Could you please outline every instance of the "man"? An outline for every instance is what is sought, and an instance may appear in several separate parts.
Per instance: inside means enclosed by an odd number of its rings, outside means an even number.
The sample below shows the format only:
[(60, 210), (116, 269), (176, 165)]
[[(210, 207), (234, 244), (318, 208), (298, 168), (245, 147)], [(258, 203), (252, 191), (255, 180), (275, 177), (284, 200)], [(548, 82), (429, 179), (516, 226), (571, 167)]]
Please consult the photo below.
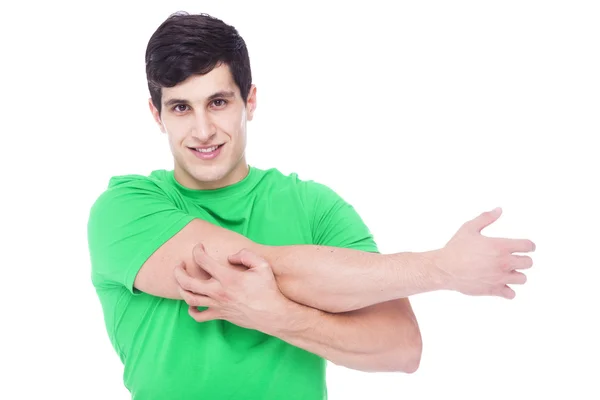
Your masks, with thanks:
[(325, 360), (357, 370), (414, 372), (419, 366), (422, 346), (419, 328), (407, 297), (432, 290), (455, 290), (465, 294), (515, 297), (509, 284), (524, 284), (526, 275), (516, 270), (532, 267), (531, 257), (512, 253), (533, 251), (532, 241), (483, 237), (479, 232), (500, 217), (500, 209), (485, 213), (463, 225), (444, 248), (421, 253), (379, 254), (373, 237), (353, 207), (325, 185), (281, 173), (276, 169), (262, 170), (248, 165), (245, 158), (246, 123), (252, 119), (258, 102), (245, 43), (234, 28), (211, 16), (177, 13), (168, 18), (149, 39), (146, 58), (150, 110), (161, 131), (167, 135), (174, 160), (174, 171), (156, 170), (147, 176), (133, 175), (115, 176), (91, 208), (88, 230), (93, 282), (101, 303), (110, 340), (124, 364), (124, 382), (134, 399), (326, 399)]

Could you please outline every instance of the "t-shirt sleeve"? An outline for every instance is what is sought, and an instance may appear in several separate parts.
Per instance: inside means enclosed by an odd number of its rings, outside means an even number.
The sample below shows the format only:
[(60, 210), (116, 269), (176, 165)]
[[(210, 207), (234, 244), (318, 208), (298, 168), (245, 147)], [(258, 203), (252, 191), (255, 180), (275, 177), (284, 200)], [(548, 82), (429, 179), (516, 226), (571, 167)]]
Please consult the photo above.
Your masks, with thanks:
[(354, 207), (328, 186), (316, 182), (308, 181), (308, 202), (312, 205), (311, 216), (311, 222), (314, 244), (336, 247), (350, 248), (363, 251), (374, 252), (379, 252), (378, 247), (371, 232)]
[(179, 231), (194, 218), (179, 208), (155, 182), (144, 176), (130, 176), (126, 178), (113, 178), (109, 186), (96, 200), (91, 208), (88, 220), (87, 231), (88, 243), (92, 272), (92, 282), (96, 288), (105, 288), (119, 286), (127, 288), (133, 295), (139, 293), (133, 286), (136, 275), (146, 260), (163, 244)]

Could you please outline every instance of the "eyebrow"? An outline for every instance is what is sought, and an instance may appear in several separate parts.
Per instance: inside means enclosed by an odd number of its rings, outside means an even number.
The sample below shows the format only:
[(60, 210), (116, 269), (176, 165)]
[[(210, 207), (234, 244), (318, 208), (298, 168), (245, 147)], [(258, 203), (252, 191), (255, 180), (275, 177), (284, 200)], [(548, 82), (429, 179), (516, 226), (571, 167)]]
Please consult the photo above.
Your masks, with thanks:
[[(214, 100), (218, 98), (231, 98), (235, 97), (235, 92), (233, 91), (218, 91), (220, 92), (216, 92), (209, 96), (207, 100), (210, 101)], [(166, 101), (165, 104), (166, 107), (178, 104), (188, 104), (189, 102), (190, 101), (183, 99), (173, 98)]]

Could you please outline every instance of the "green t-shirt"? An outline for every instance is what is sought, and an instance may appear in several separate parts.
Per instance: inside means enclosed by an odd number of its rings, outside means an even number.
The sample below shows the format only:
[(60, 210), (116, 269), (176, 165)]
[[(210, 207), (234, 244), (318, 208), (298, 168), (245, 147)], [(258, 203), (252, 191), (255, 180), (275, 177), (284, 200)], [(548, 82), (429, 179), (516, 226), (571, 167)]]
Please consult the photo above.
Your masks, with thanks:
[(88, 239), (92, 270), (92, 281), (102, 306), (107, 333), (124, 366), (124, 383), (134, 399), (142, 400), (153, 399), (185, 400), (200, 399), (322, 400), (327, 398), (325, 379), (326, 360), (274, 337), (220, 320), (198, 323), (189, 316), (186, 302), (152, 296), (132, 288), (135, 276), (145, 261), (164, 243), (193, 219), (200, 218), (243, 235), (256, 242), (271, 245), (317, 244), (376, 252), (377, 247), (370, 232), (354, 209), (327, 186), (311, 181), (300, 180), (296, 174), (285, 175), (275, 169), (263, 170), (251, 166), (249, 174), (240, 182), (222, 189), (199, 191), (184, 187), (175, 180), (172, 171), (154, 170), (149, 176), (131, 175), (112, 177), (107, 190), (100, 195), (91, 208), (88, 225)]

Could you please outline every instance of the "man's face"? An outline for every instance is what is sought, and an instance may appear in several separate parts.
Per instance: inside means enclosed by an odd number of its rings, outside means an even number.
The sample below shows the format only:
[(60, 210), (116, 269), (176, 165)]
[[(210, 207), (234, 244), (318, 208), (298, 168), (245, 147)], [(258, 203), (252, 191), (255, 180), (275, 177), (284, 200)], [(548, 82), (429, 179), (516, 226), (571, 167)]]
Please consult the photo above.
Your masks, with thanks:
[(174, 87), (162, 89), (162, 109), (160, 115), (150, 100), (150, 109), (162, 132), (167, 134), (170, 146), (175, 162), (174, 170), (176, 179), (184, 186), (194, 189), (212, 189), (227, 186), (237, 182), (244, 178), (247, 172), (247, 166), (245, 158), (246, 138), (246, 122), (251, 120), (256, 106), (256, 87), (252, 87), (245, 105), (227, 65), (221, 65), (202, 76), (195, 75)]

